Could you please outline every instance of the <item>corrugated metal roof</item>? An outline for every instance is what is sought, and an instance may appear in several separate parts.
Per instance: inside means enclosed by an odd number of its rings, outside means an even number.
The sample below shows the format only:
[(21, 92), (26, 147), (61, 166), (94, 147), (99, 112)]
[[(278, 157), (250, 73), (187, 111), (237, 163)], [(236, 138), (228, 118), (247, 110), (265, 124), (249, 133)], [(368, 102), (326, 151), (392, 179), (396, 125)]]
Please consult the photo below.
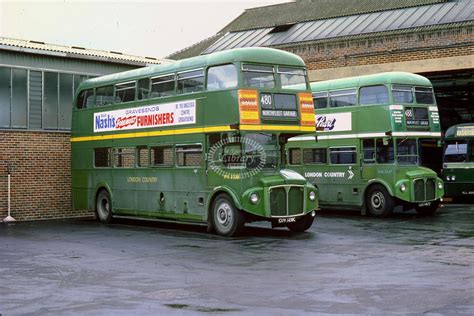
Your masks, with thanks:
[(324, 40), (337, 37), (356, 36), (366, 34), (432, 26), (470, 21), (474, 20), (473, 0), (467, 0), (407, 8), (341, 17), (294, 24), (291, 28), (284, 32), (272, 33), (273, 27), (228, 33), (208, 48), (201, 54), (205, 54), (228, 49), (243, 47), (274, 46), (300, 42)]
[(234, 32), (260, 28), (273, 27), (280, 25), (325, 19), (390, 10), (397, 9), (420, 6), (430, 4), (452, 1), (454, 0), (351, 0), (296, 0), (295, 2), (272, 5), (247, 9), (238, 17), (226, 26), (221, 32)]
[(179, 51), (173, 53), (165, 57), (173, 60), (179, 60), (196, 56), (200, 55), (204, 50), (214, 43), (224, 35), (222, 34), (217, 34), (213, 36), (212, 36), (201, 41), (191, 46), (185, 48)]
[(155, 64), (160, 64), (169, 62), (169, 60), (150, 57), (143, 57), (123, 54), (119, 52), (110, 52), (73, 46), (64, 46), (35, 41), (30, 41), (0, 37), (0, 49), (17, 51), (29, 53), (51, 55), (60, 57), (86, 59), (107, 62), (127, 64), (138, 65), (143, 66)]

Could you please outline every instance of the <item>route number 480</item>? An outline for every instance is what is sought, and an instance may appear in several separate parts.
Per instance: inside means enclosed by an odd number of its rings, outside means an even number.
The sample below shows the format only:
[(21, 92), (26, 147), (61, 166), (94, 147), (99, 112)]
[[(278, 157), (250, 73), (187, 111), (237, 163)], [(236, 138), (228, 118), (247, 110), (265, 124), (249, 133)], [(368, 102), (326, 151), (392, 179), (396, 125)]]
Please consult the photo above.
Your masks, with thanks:
[(271, 94), (264, 94), (262, 93), (261, 95), (260, 102), (262, 106), (271, 106), (272, 102), (272, 98)]

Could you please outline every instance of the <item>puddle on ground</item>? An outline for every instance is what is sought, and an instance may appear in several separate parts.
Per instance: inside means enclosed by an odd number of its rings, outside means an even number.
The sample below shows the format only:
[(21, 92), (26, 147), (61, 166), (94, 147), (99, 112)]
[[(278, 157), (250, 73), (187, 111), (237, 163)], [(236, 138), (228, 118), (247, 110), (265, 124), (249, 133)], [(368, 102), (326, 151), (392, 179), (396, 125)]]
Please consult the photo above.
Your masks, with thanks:
[(200, 312), (209, 313), (218, 313), (233, 312), (237, 312), (242, 311), (241, 309), (233, 308), (223, 308), (213, 307), (197, 306), (185, 304), (163, 304), (166, 306), (175, 309), (183, 309)]

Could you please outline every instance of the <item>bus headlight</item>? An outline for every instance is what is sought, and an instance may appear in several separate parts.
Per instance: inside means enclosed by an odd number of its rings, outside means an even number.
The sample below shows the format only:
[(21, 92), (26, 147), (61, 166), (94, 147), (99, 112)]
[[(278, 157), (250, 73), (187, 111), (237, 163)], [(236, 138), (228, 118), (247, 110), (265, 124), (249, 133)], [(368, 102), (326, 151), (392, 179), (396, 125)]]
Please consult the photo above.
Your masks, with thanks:
[(316, 199), (316, 193), (314, 191), (310, 191), (309, 194), (309, 198), (311, 201), (315, 201)]
[(405, 192), (406, 190), (406, 185), (405, 184), (401, 184), (400, 186), (400, 190), (401, 192)]
[(451, 181), (455, 181), (456, 180), (456, 176), (454, 175), (451, 176)]
[(252, 193), (250, 196), (250, 202), (253, 204), (257, 204), (259, 200), (259, 197), (257, 193)]
[(441, 189), (439, 190), (443, 189), (443, 184), (440, 182), (438, 182), (438, 189)]

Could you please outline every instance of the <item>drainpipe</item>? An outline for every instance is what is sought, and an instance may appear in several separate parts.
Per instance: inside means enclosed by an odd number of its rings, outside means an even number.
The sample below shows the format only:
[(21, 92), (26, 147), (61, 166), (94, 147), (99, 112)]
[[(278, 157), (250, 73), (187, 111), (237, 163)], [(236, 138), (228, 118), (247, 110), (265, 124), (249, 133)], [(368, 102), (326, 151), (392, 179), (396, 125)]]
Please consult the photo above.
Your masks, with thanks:
[(12, 168), (11, 163), (8, 163), (7, 166), (7, 192), (8, 216), (2, 220), (4, 221), (2, 222), (12, 222), (16, 221), (11, 215), (11, 197), (10, 199), (11, 193), (10, 195), (11, 187), (11, 170)]

